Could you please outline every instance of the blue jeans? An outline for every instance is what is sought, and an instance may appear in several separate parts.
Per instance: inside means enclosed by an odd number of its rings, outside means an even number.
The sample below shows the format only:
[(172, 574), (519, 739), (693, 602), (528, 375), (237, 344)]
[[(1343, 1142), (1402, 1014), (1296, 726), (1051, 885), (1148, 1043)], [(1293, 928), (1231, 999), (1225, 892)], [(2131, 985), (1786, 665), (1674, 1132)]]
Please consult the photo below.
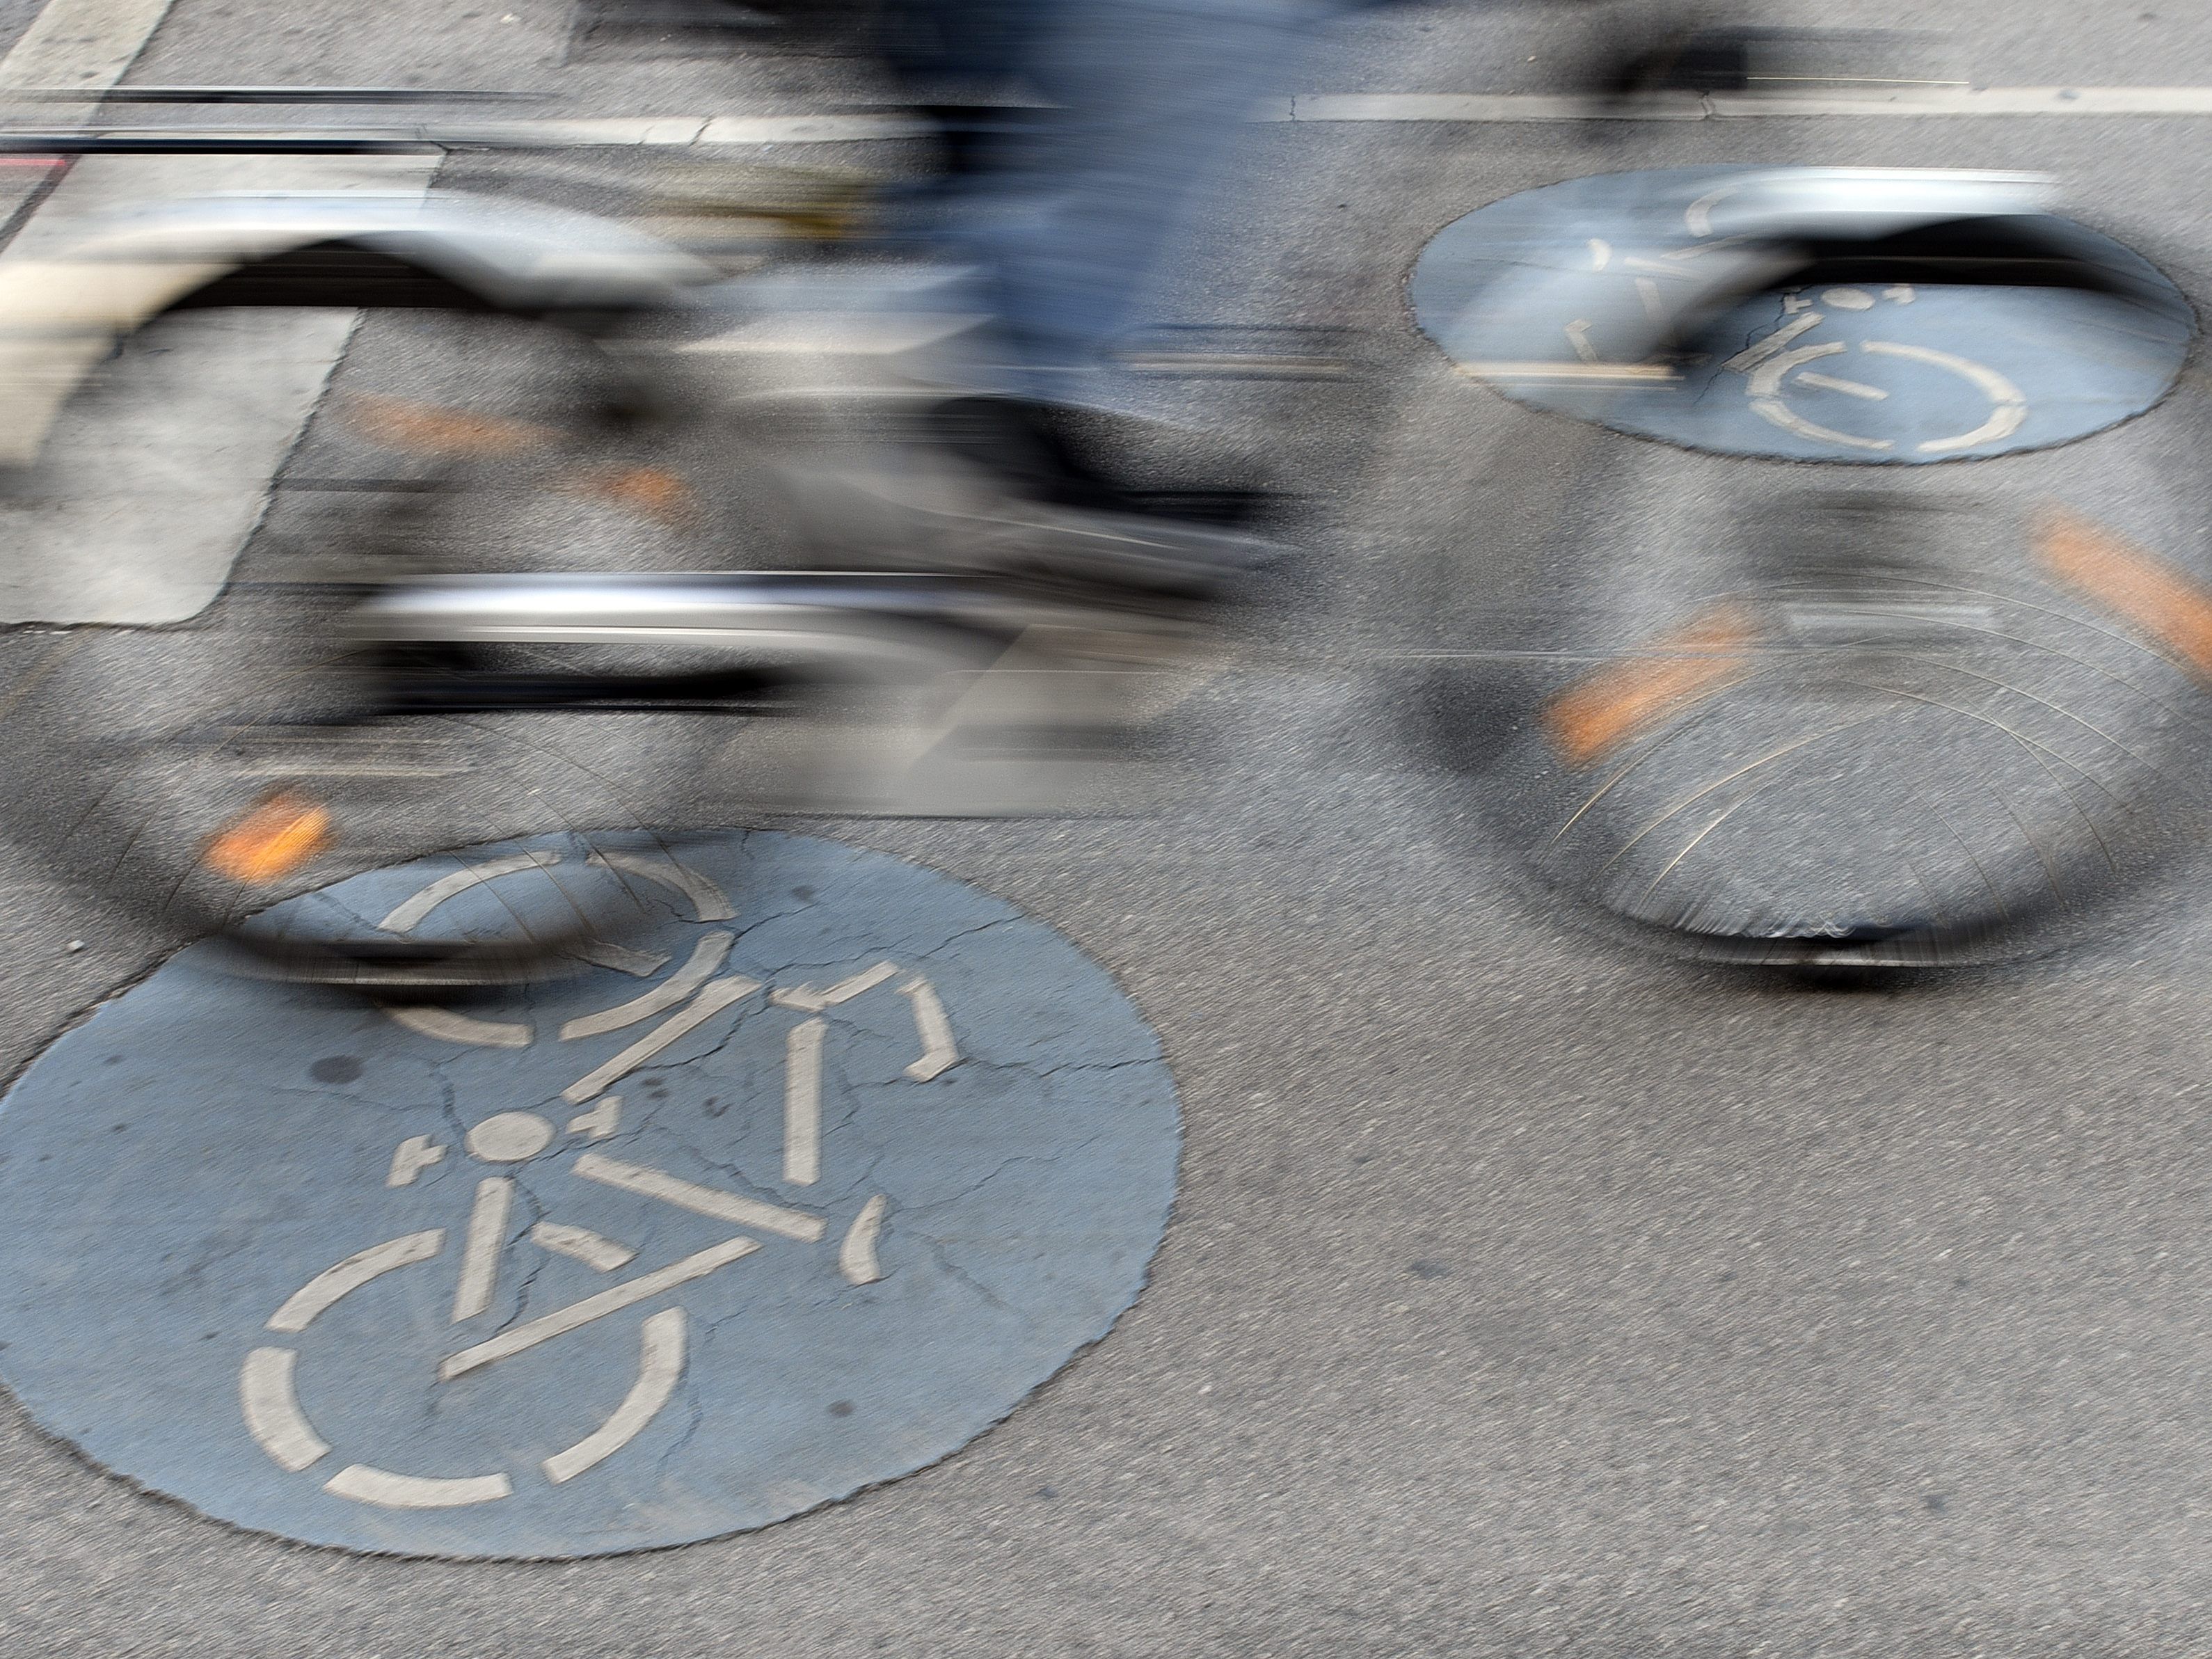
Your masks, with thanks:
[(973, 165), (939, 182), (924, 200), (917, 232), (940, 256), (970, 268), (981, 305), (1000, 321), (1014, 356), (1050, 392), (1054, 372), (1097, 366), (1137, 321), (1146, 290), (1184, 233), (1202, 188), (1222, 178), (1246, 114), (1261, 96), (1289, 92), (1308, 52), (1333, 17), (1379, 0), (905, 0), (901, 15), (914, 26), (894, 44), (893, 61), (921, 85), (957, 84), (1041, 99), (1045, 106), (1003, 110), (969, 158)]

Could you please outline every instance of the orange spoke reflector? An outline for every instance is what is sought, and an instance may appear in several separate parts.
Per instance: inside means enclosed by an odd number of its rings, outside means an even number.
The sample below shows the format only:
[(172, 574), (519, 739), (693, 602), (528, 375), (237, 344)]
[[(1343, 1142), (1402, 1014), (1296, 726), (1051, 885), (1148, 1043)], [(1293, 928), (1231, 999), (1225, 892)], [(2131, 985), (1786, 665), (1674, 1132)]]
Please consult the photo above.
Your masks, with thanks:
[(1570, 765), (1583, 766), (1594, 762), (1627, 738), (1743, 677), (1749, 665), (1745, 652), (1757, 635), (1747, 616), (1730, 606), (1705, 611), (1680, 630), (1656, 641), (1644, 652), (1608, 665), (1551, 700), (1539, 717), (1548, 738)]
[(356, 392), (344, 398), (343, 408), (348, 424), (370, 441), (386, 448), (434, 455), (482, 457), (512, 456), (546, 446), (558, 436), (550, 428), (385, 396)]
[(2045, 513), (2037, 530), (2036, 550), (2040, 564), (2052, 575), (2098, 601), (2202, 677), (2212, 678), (2212, 593), (2188, 576), (2111, 530), (2068, 509), (2053, 506)]
[(281, 793), (269, 797), (209, 842), (202, 863), (222, 877), (246, 884), (267, 884), (282, 879), (325, 850), (332, 842), (332, 821), (327, 808), (298, 795)]
[(572, 494), (607, 500), (671, 527), (680, 527), (694, 520), (696, 505), (690, 489), (679, 475), (664, 469), (641, 465), (628, 467), (610, 466), (589, 469), (567, 476), (562, 486)]

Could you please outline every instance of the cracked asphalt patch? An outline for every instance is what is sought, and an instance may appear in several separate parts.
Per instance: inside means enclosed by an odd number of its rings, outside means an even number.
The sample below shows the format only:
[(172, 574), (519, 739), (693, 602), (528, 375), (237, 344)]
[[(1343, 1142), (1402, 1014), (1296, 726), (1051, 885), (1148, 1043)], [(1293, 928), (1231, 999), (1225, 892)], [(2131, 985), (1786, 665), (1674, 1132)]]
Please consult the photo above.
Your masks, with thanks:
[[(737, 942), (722, 972), (758, 985), (576, 1104), (562, 1090), (650, 1033), (668, 1012), (576, 1042), (556, 1036), (563, 1021), (635, 998), (641, 981), (607, 969), (468, 1008), (472, 1018), (528, 1024), (527, 1048), (471, 1046), (405, 1029), (371, 1006), (228, 979), (190, 950), (55, 1043), (0, 1104), (0, 1204), (15, 1222), (0, 1247), (0, 1372), (40, 1423), (111, 1470), (237, 1525), (352, 1550), (465, 1558), (568, 1558), (657, 1547), (766, 1525), (936, 1462), (989, 1427), (1111, 1325), (1139, 1291), (1173, 1199), (1179, 1140), (1177, 1097), (1157, 1037), (1103, 970), (1054, 932), (975, 889), (897, 859), (814, 838), (753, 834), (686, 846), (683, 862), (729, 895)], [(453, 866), (446, 859), (355, 878), (330, 897), (374, 916)], [(568, 1316), (574, 1326), (441, 1382), (440, 1361), (501, 1335), (526, 1336)], [(901, 968), (818, 1011), (775, 1003), (773, 990), (831, 987), (886, 961)], [(515, 1158), (470, 1132), (496, 1114), (543, 1124), (546, 1145)], [(544, 1243), (541, 1222), (583, 1229), (631, 1255), (606, 1267)], [(641, 944), (679, 963), (707, 927), (679, 903)], [(922, 1079), (933, 1040), (918, 1010), (927, 994), (944, 1008), (958, 1058)], [(822, 1021), (819, 1095), (807, 1106), (793, 1032)], [(646, 1321), (682, 1310), (677, 1369), (654, 1358)], [(373, 1502), (326, 1488), (341, 1468), (389, 1477)], [(555, 1478), (555, 1453), (612, 1444), (581, 1474)], [(792, 1160), (801, 1120), (818, 1124), (818, 1168)], [(755, 1246), (735, 1260), (696, 1265), (739, 1238)], [(612, 1098), (615, 1121), (569, 1126)], [(435, 1161), (393, 1160), (418, 1136)], [(271, 1324), (295, 1295), (315, 1310)]]

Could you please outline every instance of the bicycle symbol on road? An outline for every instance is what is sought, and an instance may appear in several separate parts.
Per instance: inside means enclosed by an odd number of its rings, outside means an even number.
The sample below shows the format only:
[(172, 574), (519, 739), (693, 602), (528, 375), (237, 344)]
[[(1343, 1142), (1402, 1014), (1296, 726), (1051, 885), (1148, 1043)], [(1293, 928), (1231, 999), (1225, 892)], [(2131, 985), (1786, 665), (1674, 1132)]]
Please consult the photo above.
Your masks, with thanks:
[[(884, 960), (822, 988), (809, 984), (772, 989), (744, 975), (722, 973), (735, 936), (717, 929), (700, 935), (684, 963), (636, 997), (562, 1023), (556, 1041), (580, 1042), (666, 1017), (562, 1091), (563, 1127), (538, 1110), (501, 1110), (473, 1124), (457, 1150), (491, 1172), (480, 1176), (459, 1239), (449, 1328), (464, 1327), (489, 1312), (510, 1247), (567, 1258), (602, 1274), (618, 1274), (639, 1257), (638, 1248), (586, 1226), (540, 1216), (518, 1237), (511, 1237), (518, 1170), (542, 1156), (585, 1147), (567, 1160), (567, 1172), (584, 1182), (713, 1219), (736, 1230), (726, 1238), (471, 1341), (463, 1334), (436, 1364), (434, 1387), (471, 1375), (703, 1281), (764, 1249), (825, 1243), (830, 1222), (817, 1211), (730, 1191), (597, 1150), (622, 1127), (623, 1100), (610, 1090), (693, 1030), (753, 998), (804, 1016), (785, 1033), (781, 1184), (805, 1189), (821, 1179), (823, 1062), (830, 1011), (886, 986), (908, 1000), (920, 1052), (902, 1075), (927, 1084), (959, 1060), (950, 1018), (928, 978)], [(594, 1429), (538, 1461), (544, 1480), (558, 1486), (599, 1466), (635, 1440), (670, 1403), (684, 1373), (690, 1332), (681, 1304), (651, 1310), (640, 1323), (636, 1373), (617, 1405)], [(240, 1371), (240, 1405), (246, 1430), (273, 1462), (295, 1474), (324, 1465), (334, 1452), (299, 1398), (299, 1346), (266, 1341), (248, 1352)], [(453, 1229), (438, 1226), (403, 1234), (350, 1255), (308, 1279), (266, 1322), (273, 1336), (307, 1339), (322, 1316), (383, 1276), (446, 1256)], [(507, 1472), (426, 1476), (353, 1461), (322, 1482), (325, 1491), (363, 1504), (409, 1510), (453, 1508), (507, 1498), (515, 1489)], [(559, 863), (561, 854), (539, 852), (487, 860), (434, 880), (383, 919), (386, 930), (410, 933), (445, 902), (487, 882)], [(393, 1020), (423, 1035), (480, 1047), (520, 1048), (539, 1041), (529, 1024), (486, 1020), (439, 1008), (387, 1007)], [(674, 862), (612, 852), (592, 860), (681, 893), (702, 924), (732, 919), (732, 906), (711, 881)], [(877, 1247), (889, 1202), (880, 1192), (869, 1198), (835, 1244), (835, 1271), (854, 1286), (881, 1278)], [(387, 1188), (408, 1188), (457, 1149), (419, 1133), (397, 1145), (383, 1177)], [(602, 961), (643, 978), (658, 972), (669, 959), (606, 947)]]
[[(1856, 172), (1720, 167), (1593, 174), (1522, 191), (1474, 209), (1436, 231), (1416, 260), (1407, 289), (1416, 324), (1463, 375), (1524, 406), (1701, 454), (1891, 467), (1962, 463), (2062, 447), (2114, 428), (2155, 407), (2176, 386), (2197, 332), (2193, 308), (2165, 273), (2120, 242), (2045, 211), (2021, 180), (1984, 180), (2009, 201), (1987, 252), (2041, 250), (2007, 270), (1979, 257), (1937, 257), (1958, 228), (1960, 252), (1979, 239), (1955, 214), (1989, 206), (1972, 181), (1905, 172), (1893, 191)], [(1647, 459), (1624, 454), (1621, 467), (1641, 470)]]
[[(1790, 402), (1792, 395), (1883, 404), (1895, 394), (1881, 385), (1814, 369), (1810, 365), (1849, 355), (1854, 348), (1843, 339), (1802, 343), (1837, 312), (1864, 313), (1881, 307), (1909, 307), (1920, 298), (1911, 285), (1899, 283), (1873, 292), (1852, 286), (1830, 287), (1811, 299), (1800, 288), (1782, 290), (1782, 325), (1720, 363), (1722, 370), (1741, 374), (1751, 410), (1771, 424), (1808, 441), (1874, 453), (1895, 452), (1896, 439), (1856, 434), (1810, 417)], [(2002, 441), (2017, 433), (2030, 412), (2027, 397), (2011, 380), (1985, 365), (1937, 348), (1893, 340), (1860, 338), (1855, 349), (1862, 356), (1911, 362), (1938, 369), (1965, 383), (1987, 404), (1987, 415), (1967, 429), (1919, 441), (1913, 447), (1925, 456), (1954, 453)], [(1656, 321), (1666, 314), (1663, 281), (1691, 279), (1695, 262), (1718, 244), (1699, 244), (1654, 257), (1619, 255), (1620, 267), (1632, 276), (1646, 310)], [(1604, 361), (1591, 338), (1591, 322), (1578, 319), (1564, 325), (1565, 341), (1583, 365), (1601, 365)], [(1589, 243), (1593, 270), (1604, 271), (1615, 263), (1616, 250), (1600, 239)], [(1699, 204), (1688, 211), (1691, 228), (1698, 232)]]

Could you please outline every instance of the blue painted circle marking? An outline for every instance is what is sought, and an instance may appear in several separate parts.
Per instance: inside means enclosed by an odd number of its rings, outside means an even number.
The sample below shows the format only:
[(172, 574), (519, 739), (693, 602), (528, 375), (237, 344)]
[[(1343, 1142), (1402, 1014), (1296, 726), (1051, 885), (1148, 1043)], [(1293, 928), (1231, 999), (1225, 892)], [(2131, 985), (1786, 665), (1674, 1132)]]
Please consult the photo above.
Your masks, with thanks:
[[(1578, 378), (1579, 371), (1638, 358), (1622, 347), (1650, 300), (1658, 306), (1704, 251), (1727, 240), (1704, 212), (1745, 169), (1698, 167), (1595, 175), (1518, 193), (1450, 222), (1423, 250), (1409, 282), (1417, 323), (1453, 361), (1521, 404), (1693, 449), (1746, 456), (1869, 465), (1906, 465), (1985, 458), (2071, 442), (2144, 412), (2167, 393), (2184, 367), (2196, 329), (2193, 312), (2173, 283), (2134, 251), (2081, 225), (2043, 221), (2080, 256), (2118, 276), (2124, 292), (1991, 285), (1838, 284), (1752, 295), (1705, 322), (1670, 359), (1679, 381), (1627, 389)], [(1548, 380), (1531, 367), (1565, 371)]]
[(666, 1546), (766, 1525), (938, 1461), (989, 1426), (1110, 1326), (1138, 1293), (1174, 1196), (1178, 1100), (1156, 1036), (1103, 970), (1054, 931), (970, 886), (890, 857), (813, 838), (754, 832), (586, 866), (584, 847), (549, 839), (359, 876), (319, 896), (376, 917), (465, 867), (490, 872), (446, 886), (446, 905), (491, 905), (526, 853), (559, 854), (567, 879), (633, 881), (666, 913), (623, 965), (464, 1006), (399, 1011), (228, 978), (190, 950), (53, 1043), (0, 1104), (0, 1374), (40, 1424), (115, 1472), (235, 1524), (322, 1545), (452, 1558), (576, 1557)]

